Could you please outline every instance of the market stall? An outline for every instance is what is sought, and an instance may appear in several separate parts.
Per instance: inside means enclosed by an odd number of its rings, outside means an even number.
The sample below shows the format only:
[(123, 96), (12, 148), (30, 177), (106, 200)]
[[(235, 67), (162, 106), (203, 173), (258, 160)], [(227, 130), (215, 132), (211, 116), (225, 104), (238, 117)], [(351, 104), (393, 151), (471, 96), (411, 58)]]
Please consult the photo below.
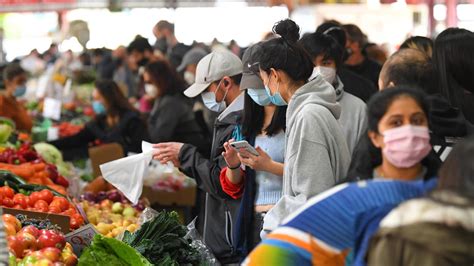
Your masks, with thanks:
[[(119, 265), (199, 264), (200, 260), (207, 260), (211, 256), (194, 230), (190, 230), (182, 223), (190, 218), (184, 215), (194, 203), (196, 190), (194, 182), (172, 165), (162, 165), (154, 161), (147, 164), (142, 176), (143, 190), (136, 202), (109, 183), (105, 186), (96, 186), (94, 182), (102, 179), (99, 166), (125, 156), (123, 152), (108, 149), (115, 144), (91, 143), (89, 149), (90, 158), (68, 161), (58, 149), (47, 142), (77, 134), (94, 116), (90, 101), (92, 89), (90, 84), (70, 84), (62, 77), (52, 75), (46, 88), (51, 88), (51, 83), (59, 86), (62, 92), (67, 85), (72, 92), (67, 101), (65, 95), (54, 98), (52, 92), (46, 92), (44, 97), (33, 97), (25, 103), (34, 122), (32, 133), (28, 134), (16, 131), (14, 122), (7, 119), (0, 119), (0, 202), (10, 255), (10, 265), (86, 265), (95, 265), (112, 261)], [(179, 212), (157, 212), (153, 210), (173, 209)]]

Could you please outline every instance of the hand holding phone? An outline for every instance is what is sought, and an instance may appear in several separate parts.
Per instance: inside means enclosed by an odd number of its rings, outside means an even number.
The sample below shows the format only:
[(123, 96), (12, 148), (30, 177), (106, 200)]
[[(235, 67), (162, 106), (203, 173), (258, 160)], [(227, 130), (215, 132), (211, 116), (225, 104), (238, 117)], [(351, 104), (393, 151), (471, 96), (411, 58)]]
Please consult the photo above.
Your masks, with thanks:
[(233, 147), (236, 151), (240, 153), (241, 148), (242, 149), (244, 149), (248, 152), (256, 156), (258, 156), (260, 155), (257, 150), (246, 141), (245, 140), (243, 141), (239, 141), (230, 143), (231, 147)]

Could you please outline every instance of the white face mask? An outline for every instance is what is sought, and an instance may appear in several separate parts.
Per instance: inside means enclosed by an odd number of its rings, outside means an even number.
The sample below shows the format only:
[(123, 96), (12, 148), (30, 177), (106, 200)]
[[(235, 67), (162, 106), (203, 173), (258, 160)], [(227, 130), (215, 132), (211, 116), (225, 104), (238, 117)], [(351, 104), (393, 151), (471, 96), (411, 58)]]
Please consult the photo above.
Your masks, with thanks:
[(195, 74), (193, 74), (193, 73), (189, 71), (185, 71), (184, 74), (184, 80), (190, 85), (194, 84), (195, 82)]
[(309, 79), (310, 81), (314, 79), (316, 76), (320, 76), (326, 81), (331, 84), (333, 84), (336, 79), (336, 71), (334, 68), (321, 66), (316, 66), (318, 67), (314, 67), (313, 72), (310, 78)]
[(151, 84), (145, 84), (144, 88), (147, 95), (148, 95), (152, 97), (156, 97), (158, 94), (158, 90), (155, 85)]

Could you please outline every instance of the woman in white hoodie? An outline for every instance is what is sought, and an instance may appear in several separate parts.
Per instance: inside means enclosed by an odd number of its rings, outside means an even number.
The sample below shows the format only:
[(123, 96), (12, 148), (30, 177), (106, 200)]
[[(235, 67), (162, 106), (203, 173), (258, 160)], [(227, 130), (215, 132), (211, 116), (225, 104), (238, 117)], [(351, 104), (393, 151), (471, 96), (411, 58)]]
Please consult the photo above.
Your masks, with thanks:
[(299, 38), (299, 26), (294, 22), (288, 19), (275, 24), (273, 31), (281, 36), (262, 43), (262, 53), (258, 66), (260, 75), (273, 104), (278, 105), (288, 105), (287, 114), (287, 121), (285, 163), (283, 181), (283, 196), (264, 218), (263, 235), (277, 227), (284, 218), (301, 206), (310, 198), (330, 188), (345, 177), (350, 161), (350, 154), (343, 131), (337, 120), (340, 115), (341, 109), (336, 100), (336, 94), (334, 88), (319, 76), (309, 82), (307, 82), (313, 71), (313, 63), (306, 51), (296, 43)]

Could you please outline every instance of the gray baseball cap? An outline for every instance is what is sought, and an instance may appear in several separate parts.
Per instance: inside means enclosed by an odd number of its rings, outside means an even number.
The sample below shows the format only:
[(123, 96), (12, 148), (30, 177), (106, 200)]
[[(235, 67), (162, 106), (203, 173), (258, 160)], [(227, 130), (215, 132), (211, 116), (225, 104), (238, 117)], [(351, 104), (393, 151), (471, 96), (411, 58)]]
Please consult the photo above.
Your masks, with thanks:
[(190, 50), (185, 54), (181, 63), (177, 68), (177, 72), (181, 72), (185, 70), (188, 65), (197, 64), (198, 64), (200, 60), (208, 54), (204, 49), (197, 47)]
[(208, 86), (213, 82), (220, 80), (226, 76), (234, 76), (242, 73), (242, 61), (234, 54), (228, 51), (217, 51), (209, 54), (200, 60), (197, 66), (195, 83), (188, 88), (184, 93), (187, 97), (192, 98), (197, 96), (207, 89)]
[(250, 88), (257, 89), (264, 88), (264, 84), (260, 77), (255, 73), (258, 69), (258, 65), (262, 51), (261, 46), (257, 43), (247, 48), (243, 55), (242, 61), (243, 65), (243, 72), (242, 79), (240, 85), (240, 89), (243, 90)]

